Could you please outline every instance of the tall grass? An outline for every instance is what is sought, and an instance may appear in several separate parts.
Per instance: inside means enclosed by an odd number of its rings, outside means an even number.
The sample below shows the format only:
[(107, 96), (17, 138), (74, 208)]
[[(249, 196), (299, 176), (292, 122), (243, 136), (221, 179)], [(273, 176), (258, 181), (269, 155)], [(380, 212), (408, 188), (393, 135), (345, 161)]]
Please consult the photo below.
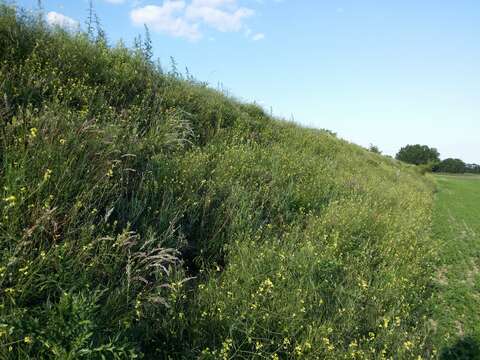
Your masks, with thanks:
[(6, 359), (29, 358), (221, 358), (225, 359), (356, 358), (407, 358), (432, 356), (422, 302), (427, 298), (432, 249), (428, 248), (432, 185), (406, 166), (336, 138), (331, 132), (308, 129), (273, 119), (256, 105), (244, 104), (174, 72), (165, 74), (140, 51), (131, 50), (120, 44), (113, 48), (84, 34), (48, 28), (42, 21), (3, 5), (0, 9), (1, 166), (0, 171), (0, 357)]

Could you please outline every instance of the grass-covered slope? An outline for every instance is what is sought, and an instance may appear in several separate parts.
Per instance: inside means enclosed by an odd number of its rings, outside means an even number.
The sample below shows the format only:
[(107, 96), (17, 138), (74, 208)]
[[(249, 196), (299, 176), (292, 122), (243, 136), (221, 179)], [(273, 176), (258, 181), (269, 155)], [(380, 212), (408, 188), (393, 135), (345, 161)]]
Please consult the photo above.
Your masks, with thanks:
[(108, 48), (102, 40), (45, 28), (43, 22), (17, 14), (6, 6), (0, 8), (1, 165), (0, 170), (0, 358), (145, 358), (280, 359), (305, 358), (410, 358), (430, 355), (422, 308), (426, 298), (431, 252), (428, 246), (431, 206), (431, 185), (407, 167), (336, 138), (330, 132), (307, 129), (272, 119), (256, 106), (238, 102), (191, 80), (184, 80), (174, 71), (165, 75), (148, 61), (139, 49)]

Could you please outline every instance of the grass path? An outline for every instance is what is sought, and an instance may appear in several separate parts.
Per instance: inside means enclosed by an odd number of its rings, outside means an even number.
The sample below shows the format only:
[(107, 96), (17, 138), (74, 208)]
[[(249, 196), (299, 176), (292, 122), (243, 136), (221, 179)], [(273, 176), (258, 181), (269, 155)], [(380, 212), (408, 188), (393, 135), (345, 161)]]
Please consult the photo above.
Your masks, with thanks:
[(480, 176), (458, 176), (436, 175), (438, 187), (436, 206), (434, 214), (434, 234), (440, 245), (438, 262), (438, 270), (435, 276), (435, 282), (438, 288), (434, 300), (434, 309), (432, 325), (436, 330), (435, 340), (441, 359), (480, 359)]

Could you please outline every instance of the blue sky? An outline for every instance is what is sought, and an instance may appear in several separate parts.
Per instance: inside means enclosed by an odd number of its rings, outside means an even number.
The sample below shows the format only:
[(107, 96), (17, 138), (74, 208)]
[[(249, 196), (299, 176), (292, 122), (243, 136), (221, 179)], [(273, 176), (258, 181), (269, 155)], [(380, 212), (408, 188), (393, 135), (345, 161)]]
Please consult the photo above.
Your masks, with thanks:
[[(192, 74), (216, 87), (219, 82), (234, 95), (247, 101), (256, 101), (275, 114), (311, 127), (331, 129), (344, 138), (364, 146), (374, 143), (385, 153), (393, 155), (405, 144), (419, 143), (437, 147), (443, 157), (459, 157), (468, 162), (480, 162), (480, 0), (405, 0), (399, 1), (341, 0), (97, 0), (93, 2), (112, 43), (121, 38), (129, 45), (136, 34), (143, 33), (143, 23), (147, 23), (151, 31), (156, 55), (166, 64), (172, 55), (182, 67), (187, 66)], [(42, 0), (51, 22), (74, 25), (74, 20), (84, 25), (88, 4), (88, 0)], [(38, 0), (17, 0), (16, 4), (28, 8), (35, 7)]]

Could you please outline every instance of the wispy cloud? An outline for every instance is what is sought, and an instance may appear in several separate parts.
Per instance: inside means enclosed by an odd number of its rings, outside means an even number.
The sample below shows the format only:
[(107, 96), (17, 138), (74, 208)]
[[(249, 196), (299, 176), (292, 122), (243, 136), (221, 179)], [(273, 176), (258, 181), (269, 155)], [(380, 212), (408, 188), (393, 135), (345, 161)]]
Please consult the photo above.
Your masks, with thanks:
[(243, 20), (253, 15), (255, 12), (251, 9), (242, 7), (237, 7), (235, 1), (231, 0), (193, 0), (190, 5), (186, 7), (185, 17), (192, 21), (200, 21), (217, 30), (224, 32), (236, 32), (241, 30), (243, 26)]
[(265, 34), (262, 33), (258, 33), (252, 36), (252, 40), (257, 41), (259, 41), (265, 39)]
[(122, 4), (126, 2), (126, 0), (103, 0), (105, 1), (112, 4)]
[(47, 23), (51, 26), (58, 26), (68, 30), (75, 30), (79, 29), (79, 22), (67, 16), (56, 12), (52, 11), (47, 14), (46, 19)]
[(246, 29), (245, 20), (255, 14), (254, 10), (249, 8), (239, 6), (236, 0), (192, 0), (188, 1), (180, 0), (165, 0), (162, 5), (149, 5), (133, 9), (130, 14), (131, 19), (135, 25), (141, 25), (146, 24), (154, 30), (174, 36), (186, 38), (190, 40), (199, 40), (202, 36), (201, 28), (206, 27), (222, 32), (238, 32)]

